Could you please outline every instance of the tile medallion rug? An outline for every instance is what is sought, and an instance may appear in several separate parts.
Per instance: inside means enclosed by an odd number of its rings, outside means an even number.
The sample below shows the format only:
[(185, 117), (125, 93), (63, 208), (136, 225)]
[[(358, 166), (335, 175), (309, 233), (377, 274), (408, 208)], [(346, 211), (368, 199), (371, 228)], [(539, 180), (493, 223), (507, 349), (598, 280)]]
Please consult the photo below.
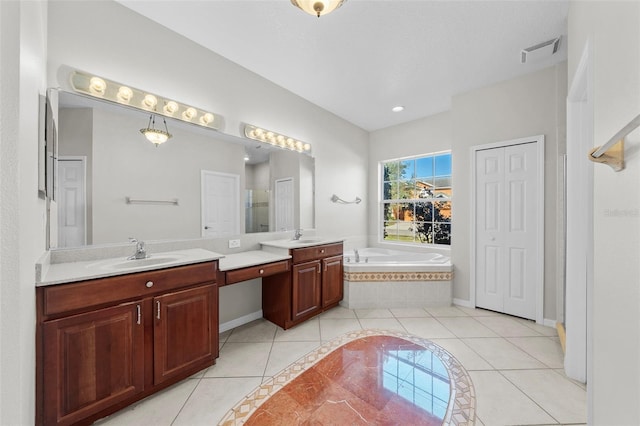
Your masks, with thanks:
[(447, 351), (430, 341), (413, 335), (396, 331), (370, 329), (351, 332), (329, 341), (300, 359), (255, 389), (224, 416), (219, 425), (241, 425), (347, 424), (352, 425), (364, 424), (459, 425), (473, 425), (475, 420), (475, 391), (469, 375), (459, 362)]

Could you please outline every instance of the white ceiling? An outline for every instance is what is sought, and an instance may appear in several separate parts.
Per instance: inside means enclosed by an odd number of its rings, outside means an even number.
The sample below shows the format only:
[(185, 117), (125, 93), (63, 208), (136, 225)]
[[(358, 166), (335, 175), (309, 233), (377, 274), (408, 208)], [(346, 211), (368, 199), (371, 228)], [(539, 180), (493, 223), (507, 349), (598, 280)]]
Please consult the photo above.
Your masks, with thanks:
[[(450, 109), (452, 96), (464, 92), (535, 71), (566, 59), (568, 0), (515, 1), (349, 0), (332, 14), (319, 18), (303, 13), (287, 0), (204, 0), (200, 1), (136, 0), (119, 0), (122, 4), (360, 127), (370, 131), (413, 120)], [(520, 50), (562, 35), (559, 52), (539, 62), (520, 64)], [(390, 110), (395, 105), (406, 106), (403, 112), (395, 113)]]

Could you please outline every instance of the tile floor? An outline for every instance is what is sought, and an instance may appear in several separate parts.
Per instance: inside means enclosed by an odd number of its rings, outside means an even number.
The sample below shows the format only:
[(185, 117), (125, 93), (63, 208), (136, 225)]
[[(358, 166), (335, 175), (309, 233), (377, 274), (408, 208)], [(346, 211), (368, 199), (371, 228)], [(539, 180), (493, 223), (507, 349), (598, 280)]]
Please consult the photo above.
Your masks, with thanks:
[(287, 331), (265, 320), (259, 320), (220, 334), (220, 357), (215, 365), (161, 392), (98, 422), (101, 426), (122, 425), (216, 425), (229, 409), (258, 385), (321, 344), (348, 331), (370, 328), (399, 330), (429, 339), (451, 352), (469, 372), (476, 390), (477, 425), (578, 425), (586, 423), (586, 389), (583, 384), (571, 381), (563, 374), (563, 355), (555, 330), (532, 322), (483, 310), (453, 306), (444, 308), (351, 310), (338, 307)]

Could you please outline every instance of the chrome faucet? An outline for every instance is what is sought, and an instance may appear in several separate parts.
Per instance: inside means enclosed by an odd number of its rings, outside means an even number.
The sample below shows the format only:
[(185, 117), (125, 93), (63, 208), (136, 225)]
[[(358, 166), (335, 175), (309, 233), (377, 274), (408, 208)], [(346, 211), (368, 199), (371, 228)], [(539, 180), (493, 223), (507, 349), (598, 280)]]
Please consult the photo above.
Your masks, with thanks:
[(360, 257), (359, 253), (357, 249), (354, 249), (355, 261), (357, 263), (361, 262), (360, 261)]
[(128, 260), (144, 259), (148, 256), (147, 255), (144, 241), (140, 241), (134, 238), (129, 238), (129, 242), (132, 243), (136, 243), (136, 248), (134, 254), (133, 254), (126, 259)]
[(299, 240), (302, 236), (302, 229), (296, 229), (293, 238), (293, 240)]

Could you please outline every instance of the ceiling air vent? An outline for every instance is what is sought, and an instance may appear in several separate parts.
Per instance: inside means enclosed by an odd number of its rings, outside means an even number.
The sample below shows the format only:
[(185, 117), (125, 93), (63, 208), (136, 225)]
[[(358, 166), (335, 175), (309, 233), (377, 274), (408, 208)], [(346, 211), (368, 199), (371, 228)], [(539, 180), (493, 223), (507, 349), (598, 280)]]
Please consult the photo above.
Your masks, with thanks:
[(525, 63), (538, 60), (549, 57), (557, 52), (559, 47), (560, 40), (561, 36), (535, 45), (524, 49), (521, 52), (521, 63)]

